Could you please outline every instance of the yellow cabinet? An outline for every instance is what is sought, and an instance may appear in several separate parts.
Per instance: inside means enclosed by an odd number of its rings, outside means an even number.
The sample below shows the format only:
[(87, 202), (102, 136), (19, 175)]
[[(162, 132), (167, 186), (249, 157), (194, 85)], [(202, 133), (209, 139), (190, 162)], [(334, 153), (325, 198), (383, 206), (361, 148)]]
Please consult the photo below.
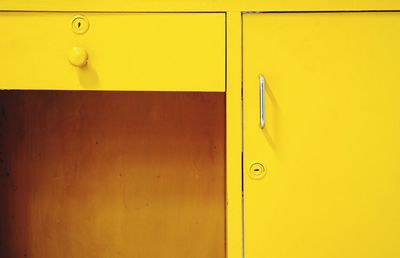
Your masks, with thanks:
[[(331, 13), (277, 13), (245, 14), (243, 18), (244, 161), (244, 243), (245, 257), (294, 258), (376, 258), (380, 257), (393, 258), (400, 257), (400, 201), (400, 162), (400, 80), (398, 64), (400, 57), (400, 15), (396, 13), (355, 12)], [(261, 127), (262, 114), (266, 124)]]
[(398, 160), (400, 152), (400, 79), (397, 67), (399, 57), (400, 2), (396, 0), (273, 0), (227, 1), (132, 0), (96, 1), (2, 0), (0, 6), (0, 257), (61, 258), (155, 257), (200, 258), (400, 258), (400, 166)]

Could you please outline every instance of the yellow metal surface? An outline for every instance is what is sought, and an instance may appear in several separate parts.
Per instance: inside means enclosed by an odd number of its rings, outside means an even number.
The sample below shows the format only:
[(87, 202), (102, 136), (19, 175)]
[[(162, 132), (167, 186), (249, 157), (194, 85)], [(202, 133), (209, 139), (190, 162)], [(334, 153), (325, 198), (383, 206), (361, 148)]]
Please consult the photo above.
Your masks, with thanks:
[[(310, 13), (266, 14), (244, 15), (243, 23), (244, 97), (244, 135), (245, 257), (292, 258), (395, 258), (400, 257), (400, 162), (400, 80), (398, 66), (400, 58), (400, 13)], [(259, 126), (259, 73), (266, 77), (265, 106), (266, 127), (262, 130)], [(253, 162), (261, 162), (267, 171), (266, 176), (260, 180), (250, 179), (249, 168)]]
[(190, 11), (194, 12), (203, 11), (283, 11), (316, 10), (400, 10), (400, 3), (398, 0), (299, 0), (272, 0), (268, 1), (262, 0), (205, 0), (201, 1), (189, 0), (185, 1), (177, 0), (134, 0), (130, 1), (122, 0), (60, 0), (56, 1), (52, 0), (30, 0), (28, 1), (2, 0), (0, 4), (0, 8), (4, 10), (37, 10), (86, 11), (115, 11), (132, 12), (145, 11)]
[[(82, 35), (74, 33), (72, 25), (76, 13), (67, 13), (3, 12), (0, 17), (0, 34), (4, 36), (0, 42), (0, 54), (2, 58), (0, 88), (7, 89), (125, 90), (197, 91), (225, 91), (225, 13), (198, 13), (194, 14), (180, 13), (105, 14), (99, 13), (89, 13), (85, 15), (90, 23), (88, 31)], [(78, 47), (86, 50), (88, 55), (87, 65), (83, 68), (77, 68), (69, 63), (70, 51), (74, 47)], [(83, 63), (79, 54), (72, 57), (72, 62)]]
[(242, 164), (242, 148), (241, 91), (241, 31), (238, 29), (241, 25), (241, 17), (240, 13), (228, 13), (227, 16), (227, 42), (228, 42), (227, 49), (228, 62), (227, 73), (226, 106), (226, 205), (226, 258), (242, 258)]

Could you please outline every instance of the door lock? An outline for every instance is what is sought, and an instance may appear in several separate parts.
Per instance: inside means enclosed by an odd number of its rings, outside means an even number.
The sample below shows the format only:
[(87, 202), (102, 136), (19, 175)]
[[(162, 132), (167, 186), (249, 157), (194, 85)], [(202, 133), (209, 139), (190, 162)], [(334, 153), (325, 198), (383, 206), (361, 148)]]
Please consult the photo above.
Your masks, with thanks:
[(264, 166), (261, 163), (255, 162), (250, 166), (249, 175), (252, 179), (256, 179), (258, 180), (264, 178), (264, 177), (266, 174), (266, 170)]

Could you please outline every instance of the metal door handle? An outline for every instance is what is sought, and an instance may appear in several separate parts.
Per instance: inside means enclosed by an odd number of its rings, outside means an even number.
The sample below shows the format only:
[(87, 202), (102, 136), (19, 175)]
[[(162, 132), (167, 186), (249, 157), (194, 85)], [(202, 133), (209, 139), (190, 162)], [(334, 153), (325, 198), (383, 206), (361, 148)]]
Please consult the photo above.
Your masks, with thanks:
[(259, 77), (259, 88), (260, 106), (260, 120), (259, 124), (261, 129), (263, 129), (265, 125), (264, 110), (265, 103), (264, 99), (264, 95), (265, 89), (264, 91), (265, 85), (264, 87), (265, 81), (264, 77), (265, 76), (261, 75)]

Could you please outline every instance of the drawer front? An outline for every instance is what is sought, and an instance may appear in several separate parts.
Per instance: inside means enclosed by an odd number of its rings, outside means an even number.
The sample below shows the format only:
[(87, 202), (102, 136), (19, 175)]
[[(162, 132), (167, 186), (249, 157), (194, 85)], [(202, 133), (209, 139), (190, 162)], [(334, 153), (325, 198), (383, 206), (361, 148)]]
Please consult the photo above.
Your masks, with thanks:
[[(82, 14), (70, 13), (32, 12), (4, 12), (0, 17), (0, 32), (2, 36), (0, 43), (0, 55), (2, 59), (0, 82), (0, 89), (43, 89), (76, 90), (140, 90), (163, 91), (225, 91), (225, 15), (221, 13), (86, 13)], [(76, 20), (77, 16), (84, 20)]]

